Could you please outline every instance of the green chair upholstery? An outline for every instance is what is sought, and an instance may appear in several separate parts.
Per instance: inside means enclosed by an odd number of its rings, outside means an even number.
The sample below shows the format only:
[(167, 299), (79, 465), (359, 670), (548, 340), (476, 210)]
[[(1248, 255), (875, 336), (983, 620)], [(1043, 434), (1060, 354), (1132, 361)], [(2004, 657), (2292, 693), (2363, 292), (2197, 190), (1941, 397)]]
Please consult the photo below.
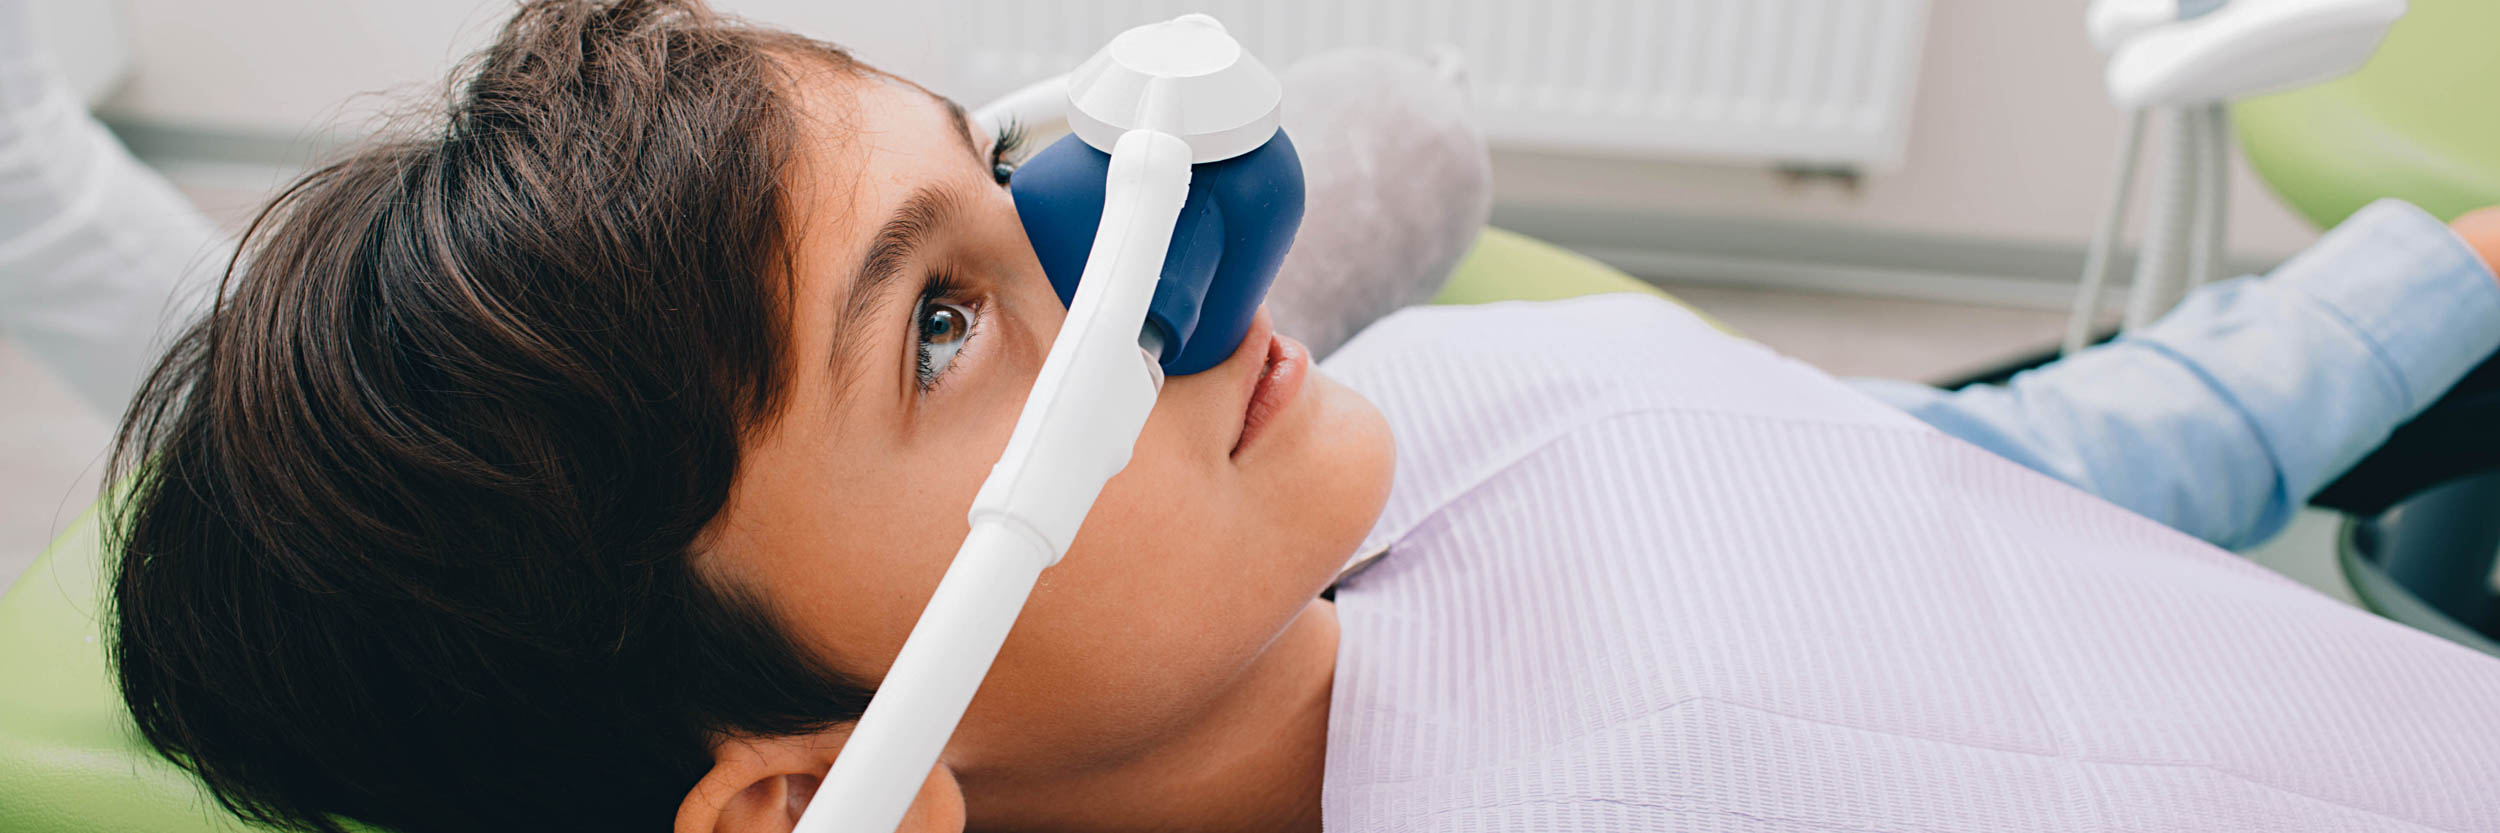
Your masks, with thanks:
[(194, 780), (148, 750), (130, 725), (107, 670), (99, 614), (102, 593), (99, 515), (93, 509), (79, 519), (0, 598), (0, 833), (200, 833), (247, 829), (212, 803)]
[(1436, 305), (1464, 305), (1503, 301), (1541, 301), (1610, 293), (1637, 293), (1657, 296), (1690, 310), (1720, 331), (1734, 333), (1729, 327), (1657, 287), (1583, 255), (1521, 234), (1497, 228), (1487, 228), (1438, 294), (1429, 302)]
[[(0, 833), (202, 833), (253, 829), (215, 806), (195, 780), (154, 754), (139, 740), (115, 691), (103, 652), (101, 553), (98, 515), (92, 510), (67, 530), (0, 599)], [(1666, 297), (1660, 290), (1587, 258), (1517, 234), (1488, 228), (1435, 303), (1460, 304), (1507, 300), (1545, 300), (1608, 292), (1640, 292)]]
[(2387, 196), (2406, 199), (2447, 220), (2477, 207), (2500, 204), (2500, 3), (2493, 0), (2412, 0), (2409, 13), (2395, 24), (2375, 56), (2359, 72), (2331, 82), (2241, 103), (2233, 112), (2246, 154), (2256, 169), (2287, 203), (2320, 227), (2332, 227), (2373, 200)]

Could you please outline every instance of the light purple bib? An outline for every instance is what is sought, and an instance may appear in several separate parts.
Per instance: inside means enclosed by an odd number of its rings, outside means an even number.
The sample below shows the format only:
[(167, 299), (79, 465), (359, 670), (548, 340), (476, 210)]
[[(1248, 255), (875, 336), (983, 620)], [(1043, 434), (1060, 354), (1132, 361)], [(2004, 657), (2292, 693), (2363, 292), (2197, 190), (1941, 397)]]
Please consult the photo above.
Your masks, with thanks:
[(1653, 299), (1614, 296), (1557, 303), (1411, 310), (1374, 325), (1325, 366), (1381, 406), (1398, 434), (1398, 475), (1389, 505), (1364, 550), (1380, 556), (1337, 591), (1343, 633), (1332, 705), (1324, 807), (1329, 831), (2020, 831), (2407, 830), (2500, 831), (2500, 662), (2346, 607), (2252, 564), (1952, 439), (1758, 346), (1718, 335), (1687, 313)]

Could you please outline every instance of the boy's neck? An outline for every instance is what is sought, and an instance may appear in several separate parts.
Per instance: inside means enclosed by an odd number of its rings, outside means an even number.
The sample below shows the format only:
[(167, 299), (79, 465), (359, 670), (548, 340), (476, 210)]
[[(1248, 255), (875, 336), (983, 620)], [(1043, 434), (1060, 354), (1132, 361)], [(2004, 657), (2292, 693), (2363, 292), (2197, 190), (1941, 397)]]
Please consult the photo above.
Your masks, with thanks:
[(1074, 776), (1019, 795), (1001, 795), (968, 782), (964, 785), (971, 830), (1112, 833), (1120, 831), (1319, 831), (1320, 797), (1326, 748), (1328, 713), (1339, 628), (1332, 603), (1314, 599), (1242, 676), (1243, 684), (1227, 692), (1200, 721), (1150, 752), (1110, 770)]

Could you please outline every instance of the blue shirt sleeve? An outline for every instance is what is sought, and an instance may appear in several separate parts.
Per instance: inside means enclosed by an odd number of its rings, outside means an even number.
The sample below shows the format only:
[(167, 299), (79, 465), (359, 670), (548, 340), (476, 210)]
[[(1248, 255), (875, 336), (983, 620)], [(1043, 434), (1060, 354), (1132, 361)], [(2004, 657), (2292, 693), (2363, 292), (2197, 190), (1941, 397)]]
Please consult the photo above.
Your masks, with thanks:
[(2227, 549), (2254, 546), (2278, 531), (2300, 505), (2382, 442), (2500, 347), (2500, 281), (2445, 224), (2413, 205), (2387, 200), (2372, 204), (2266, 278), (2245, 277), (2201, 287), (2163, 319), (2112, 342), (2017, 376), (2004, 386), (1977, 386), (1950, 392), (1904, 382), (1859, 379), (1858, 388), (1952, 435)]

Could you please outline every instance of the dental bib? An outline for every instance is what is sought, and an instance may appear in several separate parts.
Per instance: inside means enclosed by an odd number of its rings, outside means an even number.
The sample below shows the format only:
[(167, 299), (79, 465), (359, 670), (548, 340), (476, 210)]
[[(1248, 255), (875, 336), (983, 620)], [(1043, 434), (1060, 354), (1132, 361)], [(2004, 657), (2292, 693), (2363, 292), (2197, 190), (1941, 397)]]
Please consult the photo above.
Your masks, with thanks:
[(1391, 498), (1363, 551), (1379, 554), (1335, 591), (1340, 631), (1322, 805), (1327, 831), (1930, 831), (2499, 830), (2500, 662), (2335, 602), (2251, 563), (1951, 438), (1757, 345), (1724, 337), (1671, 304), (1631, 295), (1555, 303), (1407, 310), (1375, 324), (1321, 366), (1380, 406), (1396, 434), (1398, 467)]

